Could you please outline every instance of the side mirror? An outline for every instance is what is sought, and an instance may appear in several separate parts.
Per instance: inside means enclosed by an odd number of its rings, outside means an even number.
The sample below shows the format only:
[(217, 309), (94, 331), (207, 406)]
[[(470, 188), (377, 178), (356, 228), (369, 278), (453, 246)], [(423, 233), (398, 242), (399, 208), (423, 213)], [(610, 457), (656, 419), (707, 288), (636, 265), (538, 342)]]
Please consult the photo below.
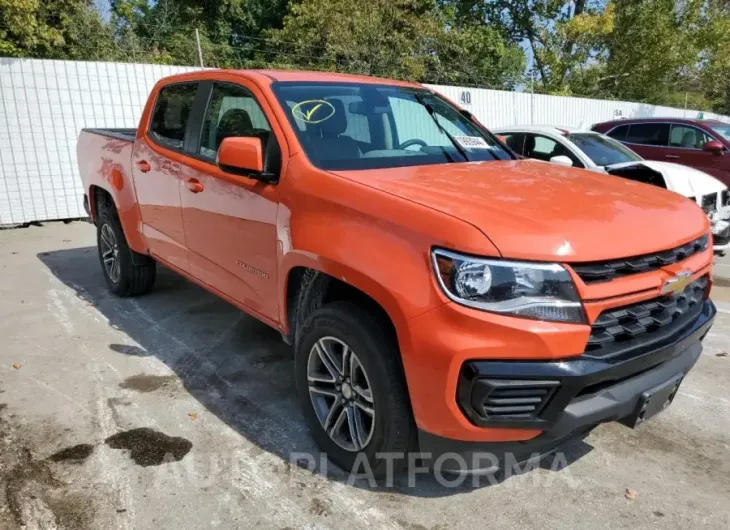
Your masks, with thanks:
[(703, 145), (703, 151), (711, 152), (717, 155), (722, 155), (724, 151), (724, 147), (722, 143), (716, 140), (712, 140), (707, 142)]
[(263, 152), (261, 139), (256, 137), (228, 137), (223, 140), (218, 150), (217, 159), (218, 166), (224, 171), (231, 173), (266, 182), (276, 182), (276, 175), (263, 172)]
[(571, 167), (573, 166), (573, 162), (568, 156), (562, 155), (551, 157), (550, 160), (551, 163), (567, 167)]

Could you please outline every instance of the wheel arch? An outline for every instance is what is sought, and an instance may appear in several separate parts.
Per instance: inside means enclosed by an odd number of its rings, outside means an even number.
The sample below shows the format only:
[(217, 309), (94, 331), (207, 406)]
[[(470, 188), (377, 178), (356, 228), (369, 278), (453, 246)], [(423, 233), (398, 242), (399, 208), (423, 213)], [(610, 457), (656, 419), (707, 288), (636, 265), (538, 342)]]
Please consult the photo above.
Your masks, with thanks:
[(281, 284), (282, 291), (280, 298), (283, 302), (280, 316), (282, 324), (282, 332), (287, 342), (294, 344), (297, 338), (298, 325), (310, 314), (328, 302), (339, 301), (351, 301), (366, 309), (383, 324), (385, 332), (402, 348), (405, 338), (406, 318), (393, 295), (383, 286), (371, 278), (358, 271), (352, 270), (348, 267), (329, 262), (320, 258), (313, 263), (303, 260), (285, 270)]
[(97, 184), (91, 184), (88, 189), (89, 205), (90, 213), (92, 221), (97, 224), (101, 205), (111, 206), (114, 210), (118, 218), (127, 243), (131, 249), (140, 254), (148, 254), (148, 246), (144, 237), (141, 232), (141, 221), (138, 208), (136, 203), (129, 208), (125, 208), (118, 202), (124, 198), (115, 198), (115, 194), (108, 189)]

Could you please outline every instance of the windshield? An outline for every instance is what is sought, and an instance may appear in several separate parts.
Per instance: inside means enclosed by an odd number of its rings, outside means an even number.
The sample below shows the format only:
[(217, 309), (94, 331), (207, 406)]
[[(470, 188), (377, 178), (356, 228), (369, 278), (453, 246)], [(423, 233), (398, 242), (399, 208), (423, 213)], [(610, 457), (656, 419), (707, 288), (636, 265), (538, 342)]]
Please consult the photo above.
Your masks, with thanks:
[(318, 83), (278, 82), (273, 85), (274, 92), (285, 111), (310, 161), (319, 168), (329, 170), (371, 169), (485, 160), (508, 160), (513, 158), (492, 135), (478, 126), (443, 99), (427, 91), (404, 87), (353, 83)]
[(599, 166), (604, 166), (628, 162), (639, 161), (643, 159), (638, 155), (617, 141), (605, 136), (593, 133), (574, 133), (567, 136), (571, 141), (593, 161), (593, 163)]
[(712, 130), (716, 132), (724, 138), (725, 140), (730, 141), (730, 125), (721, 125), (717, 124), (719, 125), (712, 125), (710, 126)]

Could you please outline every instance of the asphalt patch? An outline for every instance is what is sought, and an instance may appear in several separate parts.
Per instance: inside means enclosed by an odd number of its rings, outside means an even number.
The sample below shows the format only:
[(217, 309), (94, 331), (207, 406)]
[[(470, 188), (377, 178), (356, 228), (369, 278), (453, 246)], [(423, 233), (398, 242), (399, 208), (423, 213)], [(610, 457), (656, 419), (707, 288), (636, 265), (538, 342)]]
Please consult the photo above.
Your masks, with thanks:
[(55, 462), (69, 461), (73, 463), (80, 463), (86, 460), (93, 452), (94, 446), (90, 444), (79, 444), (64, 449), (48, 457), (48, 460)]
[(192, 444), (189, 440), (179, 437), (171, 437), (161, 432), (148, 428), (138, 428), (118, 433), (107, 438), (105, 443), (114, 449), (129, 450), (131, 459), (137, 464), (144, 467), (161, 465), (161, 464), (180, 460), (192, 449)]
[(138, 374), (127, 378), (119, 384), (120, 388), (137, 391), (137, 392), (146, 393), (155, 391), (165, 387), (169, 387), (175, 384), (177, 380), (176, 375), (166, 376), (158, 376), (142, 374)]

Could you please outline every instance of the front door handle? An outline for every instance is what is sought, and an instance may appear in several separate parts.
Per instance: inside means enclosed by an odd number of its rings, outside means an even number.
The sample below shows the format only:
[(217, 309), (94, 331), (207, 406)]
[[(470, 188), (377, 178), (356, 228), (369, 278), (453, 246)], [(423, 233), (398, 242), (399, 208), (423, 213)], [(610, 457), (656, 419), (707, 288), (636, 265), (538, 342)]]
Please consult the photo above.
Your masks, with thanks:
[(669, 154), (665, 155), (665, 158), (673, 159), (677, 159), (681, 158), (677, 155), (674, 155)]
[(193, 193), (198, 193), (202, 192), (204, 188), (201, 182), (194, 178), (188, 178), (184, 182), (188, 190)]
[(137, 162), (137, 165), (140, 171), (144, 173), (148, 172), (152, 169), (151, 168), (150, 164), (146, 161), (145, 160), (141, 160)]

